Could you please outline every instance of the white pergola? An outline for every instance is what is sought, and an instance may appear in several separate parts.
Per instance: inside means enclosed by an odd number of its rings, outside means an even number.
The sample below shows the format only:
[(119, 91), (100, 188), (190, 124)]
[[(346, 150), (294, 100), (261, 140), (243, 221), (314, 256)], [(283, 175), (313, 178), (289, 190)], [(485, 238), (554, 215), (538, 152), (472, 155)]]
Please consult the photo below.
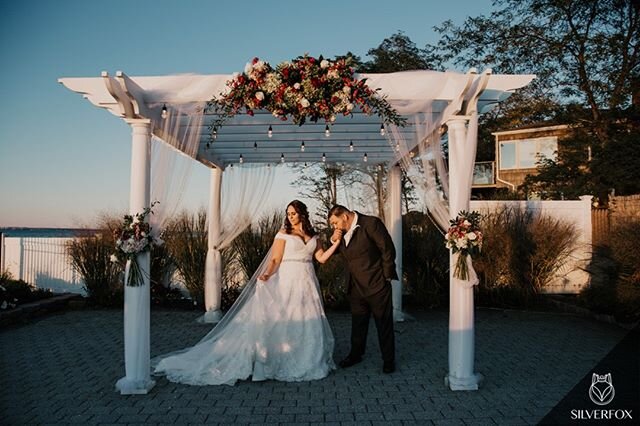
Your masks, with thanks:
[[(217, 116), (206, 113), (199, 129), (199, 145), (196, 152), (186, 153), (211, 169), (211, 181), (209, 215), (209, 241), (216, 241), (220, 231), (220, 195), (223, 172), (230, 165), (234, 165), (254, 163), (278, 164), (282, 162), (313, 163), (324, 161), (331, 163), (382, 164), (390, 166), (389, 189), (391, 209), (387, 224), (397, 250), (398, 275), (402, 277), (401, 177), (398, 154), (381, 131), (381, 120), (355, 111), (353, 117), (339, 117), (330, 125), (328, 137), (325, 123), (307, 123), (301, 126), (274, 118), (268, 111), (257, 111), (254, 116), (240, 114), (227, 121), (212, 140), (209, 129)], [(440, 119), (449, 136), (450, 217), (455, 217), (460, 210), (469, 210), (469, 199), (459, 195), (467, 189), (456, 187), (457, 177), (473, 172), (455, 162), (463, 149), (471, 114), (486, 112), (533, 79), (534, 75), (493, 75), (490, 70), (480, 73), (472, 70), (465, 74), (448, 72), (420, 71), (362, 75), (373, 90), (378, 88), (396, 110), (407, 117), (427, 110), (436, 120)], [(173, 105), (200, 104), (226, 90), (225, 83), (232, 75), (187, 75), (144, 77), (131, 77), (119, 71), (113, 77), (104, 71), (100, 77), (80, 78), (62, 78), (58, 81), (72, 91), (80, 93), (95, 106), (106, 109), (132, 126), (132, 155), (129, 211), (133, 214), (141, 211), (150, 204), (150, 141), (153, 134), (172, 144), (156, 125), (162, 121), (162, 110), (165, 105), (171, 110)], [(124, 394), (147, 394), (155, 383), (150, 376), (150, 292), (148, 276), (143, 287), (125, 287), (124, 323), (126, 376), (118, 381), (117, 388)], [(453, 390), (477, 390), (481, 375), (474, 372), (474, 315), (473, 288), (454, 285), (451, 279), (450, 292), (449, 344), (449, 370), (444, 382)], [(210, 323), (220, 319), (221, 278), (210, 273), (205, 280), (205, 317)], [(394, 319), (403, 320), (401, 280), (393, 283)], [(407, 141), (415, 141), (416, 130), (410, 120), (401, 130)], [(210, 246), (206, 262), (219, 262), (220, 257), (215, 247)], [(150, 253), (143, 253), (138, 259), (142, 269), (149, 271)], [(418, 149), (416, 140), (406, 155)]]

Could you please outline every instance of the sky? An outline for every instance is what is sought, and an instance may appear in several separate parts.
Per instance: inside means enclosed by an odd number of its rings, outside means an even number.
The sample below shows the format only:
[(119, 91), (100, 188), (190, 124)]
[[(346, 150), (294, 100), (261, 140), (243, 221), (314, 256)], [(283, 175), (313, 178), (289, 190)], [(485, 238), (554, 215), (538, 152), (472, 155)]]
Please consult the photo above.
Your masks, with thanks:
[[(366, 53), (397, 31), (403, 31), (419, 47), (438, 41), (433, 27), (449, 19), (460, 25), (466, 17), (491, 13), (491, 0), (451, 0), (447, 2), (428, 0), (360, 1), (324, 0), (312, 8), (307, 2), (287, 1), (123, 0), (100, 1), (90, 0), (23, 0), (0, 2), (0, 227), (67, 227), (92, 226), (100, 213), (123, 212), (128, 210), (131, 140), (131, 130), (125, 122), (93, 105), (57, 82), (60, 77), (98, 77), (103, 70), (113, 75), (118, 69), (131, 76), (182, 74), (230, 74), (243, 69), (246, 62), (257, 56), (275, 64), (305, 54), (330, 57), (350, 51), (366, 60)], [(184, 208), (193, 211), (208, 205), (209, 170), (196, 162), (183, 201)], [(274, 204), (297, 197), (297, 190), (281, 179), (275, 184), (283, 186)]]

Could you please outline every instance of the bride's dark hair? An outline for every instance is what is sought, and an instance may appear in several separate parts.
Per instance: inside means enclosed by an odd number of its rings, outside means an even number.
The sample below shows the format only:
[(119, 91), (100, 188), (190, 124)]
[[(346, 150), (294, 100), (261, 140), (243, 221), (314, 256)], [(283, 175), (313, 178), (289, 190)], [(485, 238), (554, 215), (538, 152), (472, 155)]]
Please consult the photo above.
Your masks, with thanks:
[(311, 223), (309, 217), (307, 206), (302, 202), (298, 200), (294, 200), (288, 204), (285, 213), (285, 219), (284, 224), (285, 230), (287, 234), (291, 234), (292, 230), (292, 225), (287, 217), (286, 212), (291, 205), (300, 217), (303, 231), (306, 235), (311, 236), (316, 235), (316, 232)]

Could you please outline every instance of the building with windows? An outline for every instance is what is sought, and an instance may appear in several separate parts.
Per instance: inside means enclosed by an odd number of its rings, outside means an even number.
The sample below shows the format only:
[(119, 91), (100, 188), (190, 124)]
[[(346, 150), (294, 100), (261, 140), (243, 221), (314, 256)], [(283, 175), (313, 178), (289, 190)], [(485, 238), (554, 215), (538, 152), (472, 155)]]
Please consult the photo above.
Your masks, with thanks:
[(523, 183), (526, 176), (537, 173), (537, 162), (543, 158), (551, 159), (556, 157), (559, 147), (559, 143), (571, 133), (570, 125), (556, 125), (494, 132), (496, 161), (479, 162), (475, 163), (474, 173), (473, 188), (479, 190), (486, 188), (507, 188), (514, 191)]

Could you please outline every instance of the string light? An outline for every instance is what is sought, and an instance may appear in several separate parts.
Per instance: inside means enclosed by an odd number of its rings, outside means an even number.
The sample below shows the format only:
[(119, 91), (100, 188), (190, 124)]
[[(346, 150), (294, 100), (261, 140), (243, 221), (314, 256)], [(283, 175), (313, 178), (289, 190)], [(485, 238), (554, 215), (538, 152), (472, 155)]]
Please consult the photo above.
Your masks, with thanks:
[(166, 119), (168, 115), (168, 111), (166, 105), (167, 104), (163, 104), (161, 116), (162, 119)]
[(322, 162), (325, 163), (326, 161), (326, 156), (324, 152), (322, 155)]
[(242, 164), (243, 164), (244, 160), (242, 154), (239, 156), (239, 163)]
[(328, 123), (325, 127), (325, 135), (326, 137), (330, 137), (331, 131), (330, 133), (330, 129), (328, 125)]
[(349, 148), (350, 152), (353, 152), (354, 150), (354, 146), (352, 141), (350, 141)]
[(214, 140), (217, 139), (217, 128), (218, 127), (214, 126), (212, 132), (212, 137)]
[(395, 148), (396, 152), (400, 152), (400, 146), (399, 142), (396, 142)]
[(284, 163), (285, 162), (285, 158), (283, 153), (282, 152), (280, 159), (281, 163)]
[(366, 161), (367, 163), (368, 159), (367, 153), (364, 153), (363, 160), (365, 163)]
[(301, 152), (305, 152), (305, 144), (303, 140), (300, 147)]
[(257, 142), (254, 142), (254, 150), (257, 150), (258, 147)]
[(380, 135), (383, 136), (385, 135), (386, 131), (384, 125), (385, 124), (381, 124), (380, 131)]
[(270, 169), (271, 168), (271, 164), (269, 162), (267, 165), (267, 169)]
[(273, 130), (271, 125), (269, 125), (268, 132), (268, 137), (271, 138), (272, 138), (273, 134)]

